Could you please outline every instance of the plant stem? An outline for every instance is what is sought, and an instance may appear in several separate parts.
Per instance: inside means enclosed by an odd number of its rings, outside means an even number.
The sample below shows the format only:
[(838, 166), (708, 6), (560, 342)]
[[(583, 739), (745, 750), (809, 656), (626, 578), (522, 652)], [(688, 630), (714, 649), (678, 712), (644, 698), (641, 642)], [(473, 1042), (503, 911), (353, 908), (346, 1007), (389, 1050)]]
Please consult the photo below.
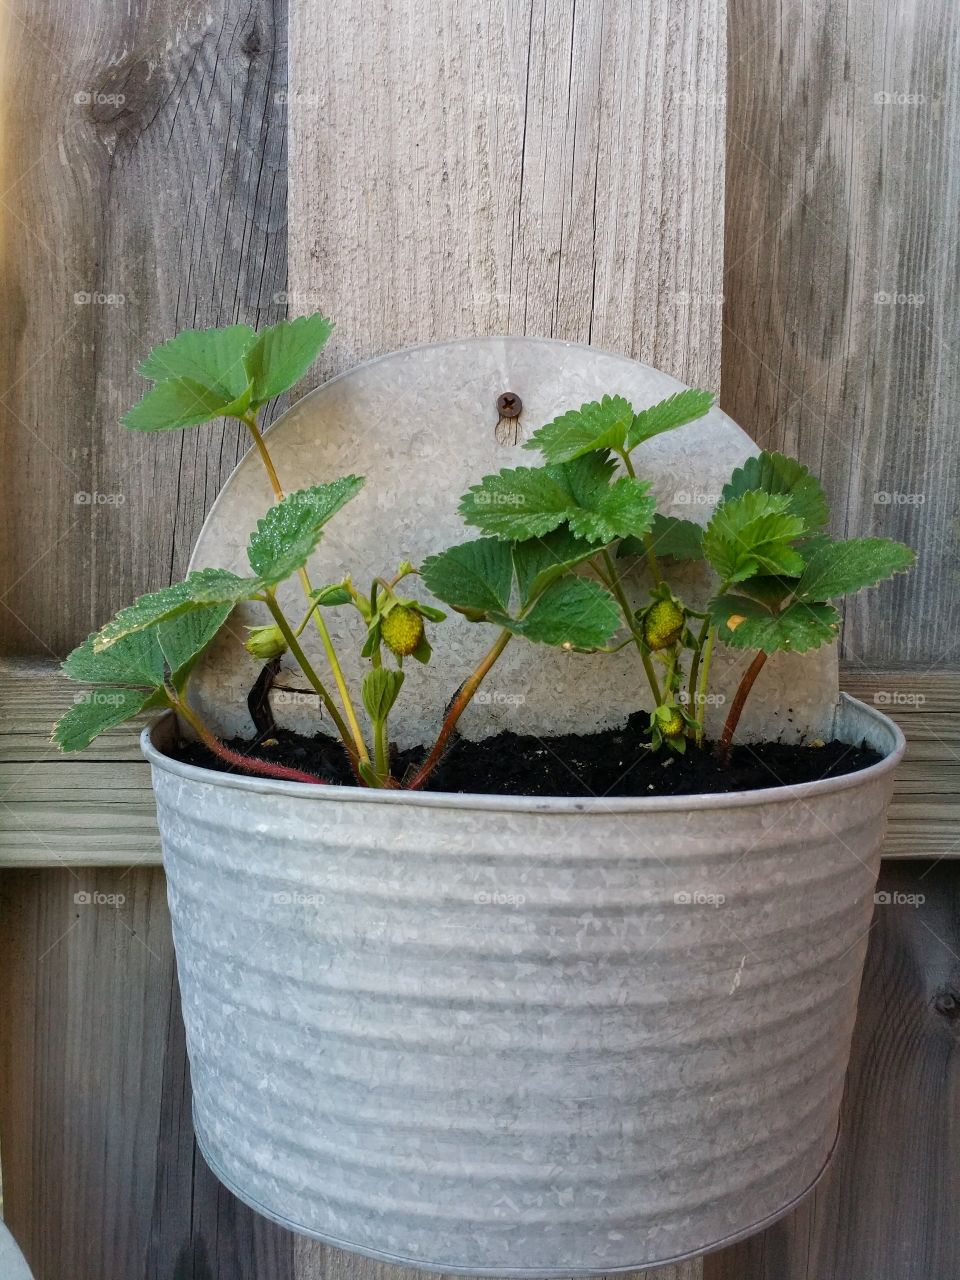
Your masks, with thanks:
[(192, 709), (182, 699), (178, 698), (168, 688), (167, 695), (172, 707), (194, 730), (203, 744), (216, 756), (235, 767), (264, 776), (281, 780), (302, 782), (312, 784), (325, 784), (326, 780), (316, 775), (240, 753), (227, 746), (208, 729)]
[(600, 575), (613, 593), (622, 611), (626, 624), (632, 635), (644, 668), (656, 706), (660, 705), (662, 697), (654, 668), (641, 636), (637, 632), (631, 609), (618, 576), (616, 567), (608, 550), (604, 549), (601, 554), (606, 572)]
[[(653, 541), (652, 533), (648, 531), (643, 537), (646, 557), (655, 585), (659, 586), (663, 580)], [(636, 479), (636, 473), (628, 452), (624, 450), (620, 454), (629, 478)]]
[(713, 649), (717, 635), (717, 629), (708, 627), (708, 631), (702, 653), (697, 655), (700, 664), (699, 678), (694, 695), (696, 699), (696, 709), (694, 714), (698, 724), (696, 740), (698, 746), (702, 746), (705, 732), (706, 702), (712, 656)]
[[(351, 752), (361, 761), (369, 761), (369, 755), (344, 675), (325, 621), (317, 609), (312, 615), (340, 696), (349, 729), (340, 729), (341, 719), (328, 701), (328, 708), (338, 727), (345, 742), (352, 741)], [(253, 413), (248, 413), (241, 418), (249, 430), (267, 474), (277, 502), (283, 501), (285, 494), (272, 460)], [(313, 587), (306, 567), (299, 569), (299, 576), (305, 596), (309, 599)]]
[(241, 419), (249, 430), (267, 474), (277, 502), (283, 501), (285, 495), (271, 457), (257, 423), (255, 414), (249, 412)]
[(277, 601), (275, 593), (271, 591), (266, 595), (266, 603), (291, 652), (332, 718), (342, 739), (349, 756), (356, 760), (357, 751), (350, 732), (331, 696), (308, 659)]
[(764, 651), (759, 650), (741, 679), (718, 743), (717, 754), (724, 763), (728, 762), (733, 735), (740, 719), (744, 704), (768, 656)]
[(375, 753), (374, 766), (379, 777), (386, 781), (389, 777), (390, 770), (389, 763), (389, 754), (387, 724), (387, 719), (375, 722), (374, 731), (375, 735), (374, 742), (374, 749)]
[(503, 629), (494, 644), (461, 687), (446, 715), (433, 748), (408, 785), (408, 789), (413, 790), (421, 788), (427, 780), (439, 761), (456, 724), (466, 707), (472, 699), (483, 680), (506, 647), (512, 637), (511, 632)]

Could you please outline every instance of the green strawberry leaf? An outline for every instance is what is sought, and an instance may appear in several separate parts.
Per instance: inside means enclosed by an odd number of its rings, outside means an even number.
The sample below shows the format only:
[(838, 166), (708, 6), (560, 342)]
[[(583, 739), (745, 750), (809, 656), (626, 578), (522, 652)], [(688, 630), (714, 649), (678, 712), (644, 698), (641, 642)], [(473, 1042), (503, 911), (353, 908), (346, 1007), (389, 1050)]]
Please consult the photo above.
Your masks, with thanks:
[(387, 718), (397, 699), (404, 680), (404, 673), (396, 669), (381, 667), (367, 672), (363, 678), (361, 688), (362, 699), (367, 712), (374, 723), (381, 723)]
[(466, 523), (495, 536), (510, 541), (544, 536), (563, 524), (576, 505), (571, 496), (569, 486), (554, 473), (560, 469), (520, 467), (502, 470), (497, 474), (484, 477), (480, 483), (471, 487), (461, 500), (459, 510)]
[(237, 397), (229, 396), (222, 390), (189, 378), (180, 378), (157, 384), (123, 416), (123, 425), (129, 429), (148, 432), (179, 429), (200, 424), (222, 416), (241, 416), (249, 406), (249, 388)]
[(724, 502), (718, 506), (704, 532), (703, 541), (704, 554), (723, 582), (733, 583), (760, 574), (796, 576), (803, 572), (804, 561), (791, 544), (805, 531), (803, 520), (788, 511), (790, 499), (787, 495), (771, 495), (758, 491), (750, 491)]
[(569, 411), (538, 429), (524, 445), (524, 449), (539, 449), (548, 463), (557, 464), (570, 461), (592, 451), (610, 449), (623, 450), (627, 431), (634, 419), (633, 407), (620, 396), (604, 396), (600, 402), (585, 403), (579, 409)]
[(248, 387), (249, 379), (244, 364), (244, 357), (257, 335), (245, 323), (227, 327), (182, 331), (172, 339), (153, 348), (138, 368), (141, 375), (156, 382), (187, 378), (224, 391), (229, 399), (237, 398)]
[(74, 752), (84, 749), (103, 731), (120, 724), (147, 709), (167, 704), (163, 691), (101, 686), (86, 693), (78, 694), (74, 705), (56, 722), (51, 739), (63, 752)]
[(252, 385), (252, 402), (258, 406), (287, 390), (302, 378), (327, 341), (334, 327), (332, 322), (319, 313), (289, 321), (282, 321), (261, 331), (245, 356), (246, 372)]
[(556, 646), (568, 645), (578, 648), (591, 649), (605, 646), (617, 629), (620, 621), (620, 613), (615, 600), (599, 583), (569, 574), (551, 583), (524, 616), (518, 619), (500, 615), (491, 615), (490, 620), (532, 641)]
[(712, 406), (714, 399), (713, 393), (691, 388), (677, 393), (636, 414), (626, 436), (626, 448), (631, 449), (653, 437), (704, 416)]
[(807, 563), (796, 589), (798, 599), (806, 601), (819, 601), (839, 597), (875, 584), (911, 567), (915, 561), (915, 552), (904, 544), (885, 538), (859, 538), (847, 540), (821, 540), (808, 556)]
[(465, 521), (492, 535), (511, 541), (524, 541), (549, 534), (566, 522), (573, 534), (588, 541), (605, 544), (627, 535), (641, 536), (649, 527), (655, 507), (647, 482), (623, 476), (611, 484), (615, 466), (605, 453), (591, 452), (566, 463), (538, 468), (512, 468), (486, 477), (463, 496), (459, 510)]
[(513, 558), (521, 604), (525, 606), (536, 597), (557, 578), (604, 549), (602, 544), (589, 543), (577, 537), (567, 528), (561, 528), (540, 538), (529, 539), (513, 545)]
[(360, 491), (364, 482), (362, 477), (350, 475), (328, 483), (293, 492), (269, 510), (257, 525), (249, 540), (247, 551), (250, 565), (263, 586), (273, 587), (304, 566), (320, 540), (326, 522)]
[(308, 599), (324, 607), (335, 607), (351, 603), (352, 599), (350, 591), (341, 584), (332, 584), (312, 591)]
[[(659, 557), (669, 557), (682, 561), (699, 560), (703, 558), (703, 527), (694, 521), (654, 513), (650, 530), (655, 554)], [(643, 555), (647, 552), (645, 542), (638, 539), (630, 538), (623, 540), (618, 549), (618, 556)]]
[(171, 673), (174, 685), (178, 691), (182, 690), (197, 659), (226, 621), (233, 609), (233, 604), (228, 602), (200, 607), (157, 625), (157, 635), (159, 644)]
[(457, 545), (426, 559), (421, 566), (421, 575), (426, 586), (433, 595), (473, 620), (479, 620), (491, 611), (503, 611), (508, 608), (513, 577), (513, 564), (509, 545), (494, 538), (484, 538)]
[(128, 635), (102, 651), (96, 646), (100, 634), (92, 634), (68, 655), (62, 665), (62, 670), (72, 680), (88, 683), (143, 688), (156, 688), (164, 682), (165, 660), (155, 631), (144, 631)]
[(789, 499), (789, 512), (803, 520), (808, 532), (823, 527), (829, 519), (829, 509), (825, 493), (818, 479), (798, 461), (778, 453), (763, 452), (750, 458), (734, 472), (721, 494), (724, 502), (750, 491), (759, 490), (769, 494), (786, 495)]
[(251, 598), (261, 586), (257, 579), (242, 578), (228, 570), (209, 568), (190, 573), (185, 580), (140, 597), (131, 605), (123, 609), (93, 637), (94, 652), (98, 655), (108, 650), (123, 638), (202, 607), (213, 605), (227, 605), (231, 607), (242, 600)]
[(822, 603), (810, 604), (795, 602), (779, 613), (770, 611), (757, 601), (736, 594), (726, 594), (713, 599), (708, 606), (711, 621), (717, 626), (719, 638), (731, 648), (761, 650), (767, 653), (786, 651), (802, 653), (835, 639), (840, 620), (837, 610), (831, 605)]

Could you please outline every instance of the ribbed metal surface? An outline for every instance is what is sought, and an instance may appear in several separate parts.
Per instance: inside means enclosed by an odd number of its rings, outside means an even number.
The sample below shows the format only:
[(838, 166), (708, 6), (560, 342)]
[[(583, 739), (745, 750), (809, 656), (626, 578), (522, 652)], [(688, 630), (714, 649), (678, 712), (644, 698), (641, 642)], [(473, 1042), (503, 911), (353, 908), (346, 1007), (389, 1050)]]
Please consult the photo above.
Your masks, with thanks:
[(848, 699), (840, 714), (846, 740), (870, 738), (889, 755), (882, 765), (848, 778), (785, 790), (683, 800), (510, 801), (498, 798), (360, 794), (228, 778), (172, 763), (147, 746), (153, 764), (200, 1138), (214, 1169), (250, 1203), (291, 1226), (364, 1251), (453, 1271), (545, 1274), (637, 1268), (702, 1250), (778, 1213), (815, 1180), (832, 1148), (871, 914), (884, 812), (902, 740), (888, 720)]
[(7, 1228), (0, 1221), (0, 1280), (33, 1280), (32, 1274), (19, 1248)]

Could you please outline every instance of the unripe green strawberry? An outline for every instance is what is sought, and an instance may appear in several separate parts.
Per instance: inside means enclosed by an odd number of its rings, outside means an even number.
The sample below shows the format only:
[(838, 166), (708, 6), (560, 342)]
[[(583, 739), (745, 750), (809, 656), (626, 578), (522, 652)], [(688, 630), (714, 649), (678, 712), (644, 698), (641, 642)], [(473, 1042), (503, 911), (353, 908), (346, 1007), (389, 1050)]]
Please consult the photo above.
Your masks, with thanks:
[(657, 600), (644, 614), (644, 639), (648, 647), (654, 651), (670, 647), (682, 636), (685, 622), (683, 612), (672, 599)]
[(678, 709), (674, 708), (670, 717), (666, 720), (660, 722), (660, 729), (663, 736), (667, 738), (677, 737), (684, 731), (684, 721)]
[(255, 659), (267, 660), (280, 656), (287, 651), (287, 644), (278, 626), (273, 624), (249, 629), (249, 634), (244, 646)]
[(394, 654), (399, 657), (409, 656), (419, 647), (424, 635), (424, 626), (422, 616), (413, 609), (402, 605), (397, 605), (382, 618), (381, 627), (381, 636), (383, 641)]

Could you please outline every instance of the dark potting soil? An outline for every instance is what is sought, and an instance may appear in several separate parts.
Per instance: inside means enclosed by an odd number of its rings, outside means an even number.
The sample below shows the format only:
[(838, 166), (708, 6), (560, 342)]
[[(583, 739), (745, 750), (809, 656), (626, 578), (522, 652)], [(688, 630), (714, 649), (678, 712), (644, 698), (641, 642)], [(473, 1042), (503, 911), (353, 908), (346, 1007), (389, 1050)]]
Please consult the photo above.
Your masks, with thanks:
[[(835, 740), (821, 745), (798, 745), (773, 742), (734, 746), (728, 765), (720, 764), (709, 743), (702, 750), (689, 745), (685, 754), (647, 750), (647, 714), (637, 713), (621, 728), (588, 735), (561, 735), (547, 739), (504, 732), (479, 742), (455, 740), (423, 790), (523, 796), (659, 796), (731, 792), (797, 784), (853, 773), (880, 761), (880, 754), (866, 745), (853, 746)], [(339, 742), (325, 735), (308, 738), (283, 730), (277, 730), (256, 745), (238, 739), (228, 743), (234, 750), (311, 773), (333, 784), (355, 784)], [(193, 741), (170, 753), (178, 760), (220, 771), (239, 772)], [(423, 748), (392, 752), (393, 776), (400, 779), (411, 773), (426, 754)]]

